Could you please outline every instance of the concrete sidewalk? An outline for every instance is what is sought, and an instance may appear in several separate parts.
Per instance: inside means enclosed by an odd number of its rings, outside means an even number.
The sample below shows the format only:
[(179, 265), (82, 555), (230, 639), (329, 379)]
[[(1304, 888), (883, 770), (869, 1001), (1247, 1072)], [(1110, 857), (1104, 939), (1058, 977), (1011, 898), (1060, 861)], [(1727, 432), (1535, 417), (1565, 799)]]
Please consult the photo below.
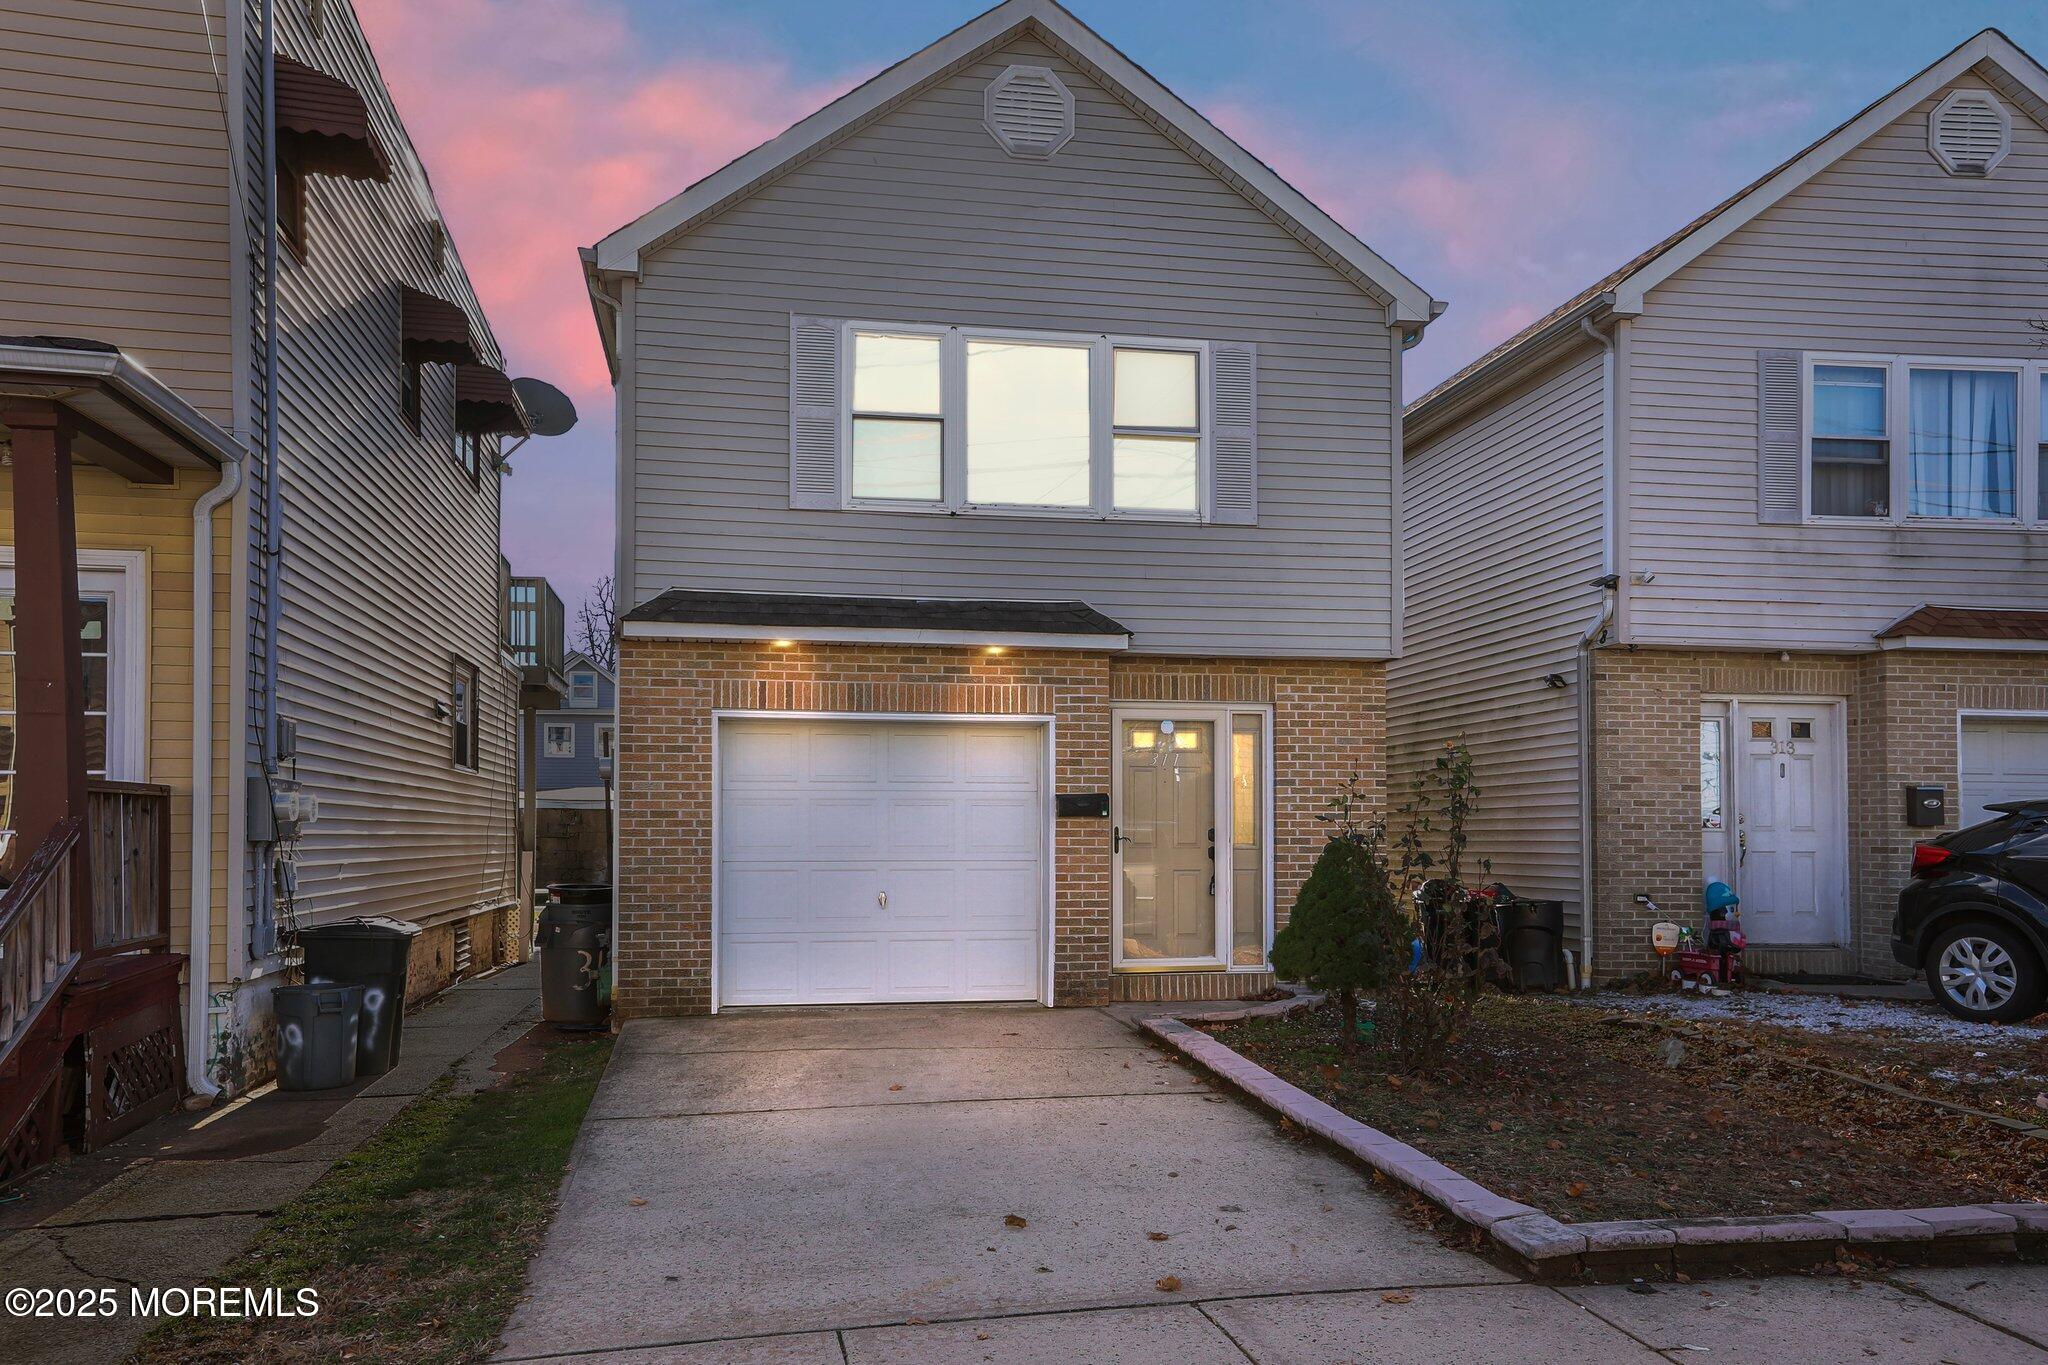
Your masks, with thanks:
[[(536, 967), (526, 964), (455, 985), (405, 1019), (400, 1065), (351, 1091), (292, 1095), (272, 1090), (222, 1109), (162, 1119), (98, 1154), (34, 1178), (22, 1193), (32, 1224), (0, 1240), (0, 1288), (117, 1289), (125, 1305), (127, 1289), (200, 1286), (249, 1244), (265, 1218), (312, 1186), (335, 1162), (374, 1135), (412, 1100), (450, 1072), (461, 1091), (488, 1085), (493, 1057), (531, 1028), (539, 1015)], [(150, 1324), (137, 1319), (89, 1320), (0, 1316), (0, 1362), (105, 1362), (126, 1355)]]
[(502, 1343), (501, 1360), (584, 1360), (596, 1365), (873, 1365), (880, 1362), (1285, 1362), (1521, 1360), (2041, 1361), (2048, 1346), (2048, 1266), (1900, 1272), (1876, 1283), (1810, 1278), (1557, 1289), (1522, 1283), (1417, 1231), (1357, 1172), (1316, 1145), (1280, 1136), (1272, 1123), (1137, 1038), (1113, 1012), (985, 1006), (766, 1011), (628, 1024), (583, 1127), (557, 1218)]

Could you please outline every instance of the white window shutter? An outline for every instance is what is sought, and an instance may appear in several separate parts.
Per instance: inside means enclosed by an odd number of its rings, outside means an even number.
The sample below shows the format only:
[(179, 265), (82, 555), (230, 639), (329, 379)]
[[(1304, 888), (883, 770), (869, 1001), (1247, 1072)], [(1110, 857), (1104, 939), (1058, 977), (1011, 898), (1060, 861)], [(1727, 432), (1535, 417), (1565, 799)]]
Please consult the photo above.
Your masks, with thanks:
[(1797, 523), (1802, 519), (1803, 403), (1803, 365), (1800, 351), (1763, 350), (1758, 353), (1759, 383), (1758, 518), (1765, 523)]
[(790, 506), (797, 508), (837, 509), (843, 505), (841, 485), (840, 418), (840, 323), (835, 319), (792, 315), (790, 349)]
[(1215, 342), (1210, 347), (1210, 520), (1226, 524), (1255, 524), (1257, 519), (1257, 352), (1253, 343)]

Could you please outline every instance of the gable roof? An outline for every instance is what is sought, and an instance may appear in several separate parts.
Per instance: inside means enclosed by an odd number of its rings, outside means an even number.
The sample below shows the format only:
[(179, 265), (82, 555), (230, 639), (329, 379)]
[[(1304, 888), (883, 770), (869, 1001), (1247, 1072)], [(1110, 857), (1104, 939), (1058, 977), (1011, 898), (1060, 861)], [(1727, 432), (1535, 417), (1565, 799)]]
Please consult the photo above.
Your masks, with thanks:
[(616, 678), (613, 672), (584, 652), (573, 650), (567, 654), (561, 670), (565, 675), (580, 663), (589, 670), (595, 672), (610, 682), (616, 684)]
[(588, 276), (637, 274), (642, 254), (683, 233), (882, 116), (942, 78), (1028, 31), (1046, 41), (1349, 279), (1388, 307), (1389, 321), (1421, 328), (1443, 310), (1443, 305), (1137, 65), (1052, 0), (1007, 0), (890, 68), (581, 252)]
[(1987, 83), (2044, 127), (2048, 127), (2048, 72), (2000, 30), (1986, 28), (1791, 157), (1480, 356), (1405, 407), (1409, 427), (1432, 427), (1474, 393), (1491, 391), (1497, 383), (1542, 358), (1555, 355), (1562, 335), (1576, 332), (1579, 319), (1602, 315), (1636, 316), (1642, 312), (1647, 293), (1902, 116), (1935, 91), (1978, 67)]

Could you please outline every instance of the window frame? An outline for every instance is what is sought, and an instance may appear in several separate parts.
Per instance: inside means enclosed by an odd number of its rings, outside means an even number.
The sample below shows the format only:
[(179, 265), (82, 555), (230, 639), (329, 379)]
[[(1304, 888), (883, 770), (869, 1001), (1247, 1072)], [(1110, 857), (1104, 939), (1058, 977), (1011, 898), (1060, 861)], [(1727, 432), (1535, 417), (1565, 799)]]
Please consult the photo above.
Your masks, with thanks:
[(280, 148), (275, 161), (274, 190), (276, 198), (276, 220), (279, 239), (289, 250), (294, 259), (303, 265), (308, 259), (307, 217), (308, 209), (307, 177), (295, 153)]
[[(567, 677), (568, 687), (565, 701), (569, 707), (577, 709), (596, 709), (599, 704), (598, 673), (594, 670), (579, 670), (570, 670)], [(588, 700), (581, 700), (577, 697), (575, 689), (580, 686), (579, 679), (587, 679), (590, 692)]]
[(478, 697), (480, 674), (478, 666), (465, 660), (457, 659), (451, 662), (448, 679), (450, 708), (450, 764), (459, 771), (480, 772), (480, 747), (478, 731), (481, 710)]
[(593, 727), (593, 740), (594, 756), (601, 762), (609, 759), (615, 761), (616, 751), (616, 722), (600, 722)]
[[(1996, 357), (1813, 351), (1802, 354), (1801, 466), (1800, 471), (1802, 522), (1825, 526), (2002, 530), (2048, 529), (2048, 516), (2042, 515), (2038, 446), (2044, 439), (2042, 377), (2048, 374), (2048, 361)], [(1911, 376), (1915, 370), (1957, 370), (2014, 374), (2018, 390), (2014, 443), (2014, 515), (1974, 517), (1910, 514), (1912, 448), (1910, 426)], [(1889, 514), (1880, 518), (1813, 513), (1814, 374), (1817, 366), (1852, 366), (1883, 369), (1886, 373), (1886, 429), (1889, 448)]]
[[(1212, 343), (1204, 340), (1114, 333), (1080, 333), (1025, 329), (892, 322), (864, 319), (841, 321), (838, 407), (841, 505), (846, 510), (1086, 521), (1126, 521), (1200, 524), (1212, 521), (1211, 488), (1213, 425), (1210, 411)], [(1089, 503), (1084, 507), (970, 501), (967, 497), (967, 343), (983, 340), (1089, 349)], [(862, 333), (936, 337), (941, 341), (940, 368), (941, 477), (939, 498), (932, 500), (865, 498), (854, 495), (853, 397), (858, 337)], [(1193, 511), (1116, 508), (1114, 501), (1114, 356), (1117, 349), (1183, 352), (1196, 355), (1197, 500)], [(1187, 431), (1129, 427), (1126, 434), (1187, 436)], [(934, 420), (927, 414), (899, 414), (919, 420)], [(892, 414), (872, 411), (861, 415), (886, 418)]]
[[(577, 757), (576, 724), (572, 721), (543, 721), (542, 726), (541, 758), (546, 759), (559, 759), (572, 760)], [(567, 737), (566, 748), (556, 748), (554, 737), (556, 731), (564, 732)]]

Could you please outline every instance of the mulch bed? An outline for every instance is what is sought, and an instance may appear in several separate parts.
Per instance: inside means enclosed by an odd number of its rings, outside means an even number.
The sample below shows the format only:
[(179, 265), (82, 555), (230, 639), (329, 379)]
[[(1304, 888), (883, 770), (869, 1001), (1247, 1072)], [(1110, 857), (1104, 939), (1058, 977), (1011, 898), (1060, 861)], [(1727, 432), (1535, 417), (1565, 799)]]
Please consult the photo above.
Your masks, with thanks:
[[(1369, 1041), (1349, 1053), (1340, 1047), (1333, 1007), (1210, 1028), (1226, 1046), (1354, 1117), (1411, 1144), (1495, 1192), (1540, 1208), (1563, 1221), (1779, 1214), (1821, 1209), (1902, 1208), (2048, 1199), (2048, 1141), (2025, 1138), (1991, 1123), (1785, 1064), (1769, 1055), (1783, 1032), (1730, 1023), (1680, 1038), (1638, 1022), (1615, 1022), (1601, 1010), (1545, 999), (1489, 996), (1480, 1003), (1470, 1035), (1444, 1073), (1431, 1078), (1399, 1077)], [(1810, 1060), (1838, 1066), (1853, 1059), (1854, 1040), (1838, 1038)], [(1878, 1047), (1866, 1062), (1907, 1072), (1914, 1069)], [(1984, 1107), (1979, 1096), (1945, 1095)]]

